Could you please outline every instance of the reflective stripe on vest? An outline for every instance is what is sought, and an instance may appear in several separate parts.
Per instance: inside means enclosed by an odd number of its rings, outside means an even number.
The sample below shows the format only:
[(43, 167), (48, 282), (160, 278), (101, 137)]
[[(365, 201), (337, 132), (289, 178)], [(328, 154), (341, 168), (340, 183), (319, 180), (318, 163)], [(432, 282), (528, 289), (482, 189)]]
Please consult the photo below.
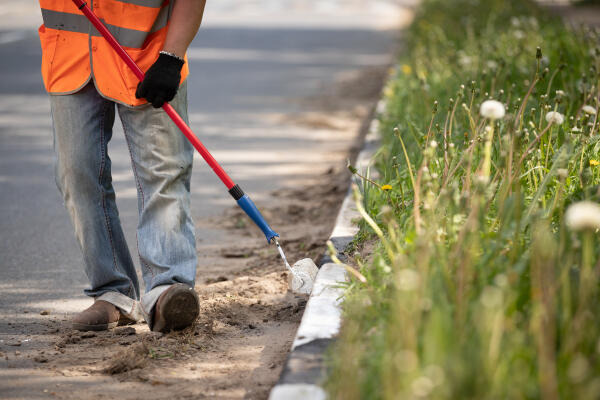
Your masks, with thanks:
[(116, 1), (128, 4), (130, 4), (147, 7), (155, 8), (159, 8), (164, 2), (164, 0), (114, 0)]
[[(94, 36), (101, 36), (99, 32), (94, 28), (84, 15), (80, 15), (50, 10), (46, 9), (41, 9), (45, 28), (82, 33), (90, 33)], [(122, 46), (133, 48), (141, 48), (149, 34), (157, 31), (165, 27), (168, 23), (169, 7), (163, 7), (160, 11), (154, 23), (149, 32), (141, 31), (105, 24), (108, 29)]]

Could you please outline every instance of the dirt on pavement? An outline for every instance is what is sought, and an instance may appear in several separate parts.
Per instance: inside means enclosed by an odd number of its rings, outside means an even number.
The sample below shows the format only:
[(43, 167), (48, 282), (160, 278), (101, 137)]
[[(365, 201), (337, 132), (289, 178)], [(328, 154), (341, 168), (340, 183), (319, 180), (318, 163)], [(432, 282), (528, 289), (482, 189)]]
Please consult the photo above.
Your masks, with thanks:
[[(150, 332), (145, 324), (126, 326), (106, 332), (80, 332), (69, 329), (70, 315), (59, 314), (51, 310), (30, 310), (31, 316), (10, 324), (10, 331), (0, 343), (0, 394), (10, 386), (10, 398), (102, 399), (184, 399), (188, 398), (265, 399), (278, 378), (300, 321), (308, 297), (288, 292), (287, 273), (274, 246), (267, 246), (263, 235), (239, 208), (231, 207), (224, 215), (197, 222), (198, 227), (227, 230), (227, 241), (220, 244), (198, 244), (199, 262), (196, 288), (201, 300), (200, 316), (194, 326), (179, 332), (164, 334)], [(353, 147), (348, 148), (346, 154), (332, 155), (325, 173), (308, 173), (302, 184), (272, 192), (272, 206), (258, 205), (267, 220), (281, 234), (283, 247), (290, 262), (309, 257), (318, 263), (325, 250), (325, 242), (331, 232), (340, 204), (349, 184), (349, 174), (343, 161), (356, 151), (362, 126), (377, 99), (386, 68), (370, 68), (343, 78), (332, 87), (324, 88), (321, 97), (301, 100), (313, 106), (302, 113), (282, 116), (282, 123), (302, 126), (356, 139)]]

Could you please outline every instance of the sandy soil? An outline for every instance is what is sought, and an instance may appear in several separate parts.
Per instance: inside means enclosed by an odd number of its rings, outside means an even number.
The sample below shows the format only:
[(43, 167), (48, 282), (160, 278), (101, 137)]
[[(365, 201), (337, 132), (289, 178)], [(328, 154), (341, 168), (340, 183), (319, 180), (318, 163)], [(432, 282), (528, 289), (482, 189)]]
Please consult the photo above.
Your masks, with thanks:
[[(226, 228), (227, 241), (218, 245), (200, 245), (198, 251), (200, 255), (196, 288), (201, 300), (201, 314), (195, 325), (183, 331), (163, 335), (150, 332), (145, 324), (121, 327), (109, 332), (76, 332), (68, 328), (68, 315), (58, 315), (49, 310), (11, 325), (11, 332), (0, 344), (0, 395), (10, 383), (12, 398), (102, 399), (107, 398), (132, 399), (187, 398), (264, 399), (278, 378), (298, 325), (307, 299), (288, 292), (286, 271), (273, 246), (266, 246), (264, 237), (240, 209), (231, 207), (224, 216), (197, 222), (199, 228)], [(341, 200), (347, 189), (349, 174), (341, 161), (357, 150), (356, 145), (343, 156), (333, 154), (327, 172), (309, 174), (303, 185), (274, 192), (272, 206), (258, 205), (272, 226), (279, 227), (283, 247), (290, 262), (310, 256), (317, 264), (325, 249), (325, 242), (331, 231)], [(312, 106), (304, 113), (282, 116), (282, 122), (357, 137), (378, 95), (385, 68), (365, 70), (343, 78), (332, 87), (324, 88), (321, 97), (301, 100)]]

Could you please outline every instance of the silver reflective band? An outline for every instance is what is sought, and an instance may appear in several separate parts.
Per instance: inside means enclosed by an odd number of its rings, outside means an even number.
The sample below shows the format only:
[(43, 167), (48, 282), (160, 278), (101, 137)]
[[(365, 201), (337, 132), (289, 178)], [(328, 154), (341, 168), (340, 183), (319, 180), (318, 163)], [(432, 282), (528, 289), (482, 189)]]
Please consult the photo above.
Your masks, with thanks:
[[(150, 31), (150, 33), (156, 32), (157, 31), (165, 27), (167, 24), (170, 17), (171, 8), (171, 4), (169, 7), (163, 7), (159, 12)], [(169, 3), (172, 4), (173, 2)]]
[(115, 0), (122, 3), (123, 3), (141, 6), (153, 8), (158, 8), (166, 1), (164, 0)]
[[(94, 28), (84, 15), (72, 14), (45, 9), (41, 9), (44, 24), (47, 28), (72, 32), (90, 34), (93, 36), (101, 36), (99, 32)], [(165, 27), (168, 23), (169, 11), (169, 7), (163, 7), (159, 12), (152, 27), (149, 32), (142, 31), (115, 26), (116, 25), (104, 24), (122, 46), (132, 48), (141, 48), (143, 45), (149, 33), (155, 32)]]
[(41, 11), (45, 27), (48, 28), (73, 32), (84, 33), (89, 33), (91, 24), (85, 16), (83, 15), (59, 12), (42, 8)]

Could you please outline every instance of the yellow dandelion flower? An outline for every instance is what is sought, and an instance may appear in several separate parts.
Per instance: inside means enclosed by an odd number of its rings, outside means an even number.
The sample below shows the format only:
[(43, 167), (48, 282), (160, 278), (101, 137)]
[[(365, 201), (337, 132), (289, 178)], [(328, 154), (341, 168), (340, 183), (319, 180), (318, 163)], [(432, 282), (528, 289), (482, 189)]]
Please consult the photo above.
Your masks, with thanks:
[(600, 165), (600, 162), (596, 160), (591, 159), (589, 162), (590, 166), (596, 166)]
[(402, 72), (406, 75), (410, 75), (412, 73), (412, 69), (410, 65), (407, 64), (403, 64), (401, 67)]
[(381, 186), (381, 189), (385, 191), (393, 189), (392, 188), (392, 186), (388, 184)]

